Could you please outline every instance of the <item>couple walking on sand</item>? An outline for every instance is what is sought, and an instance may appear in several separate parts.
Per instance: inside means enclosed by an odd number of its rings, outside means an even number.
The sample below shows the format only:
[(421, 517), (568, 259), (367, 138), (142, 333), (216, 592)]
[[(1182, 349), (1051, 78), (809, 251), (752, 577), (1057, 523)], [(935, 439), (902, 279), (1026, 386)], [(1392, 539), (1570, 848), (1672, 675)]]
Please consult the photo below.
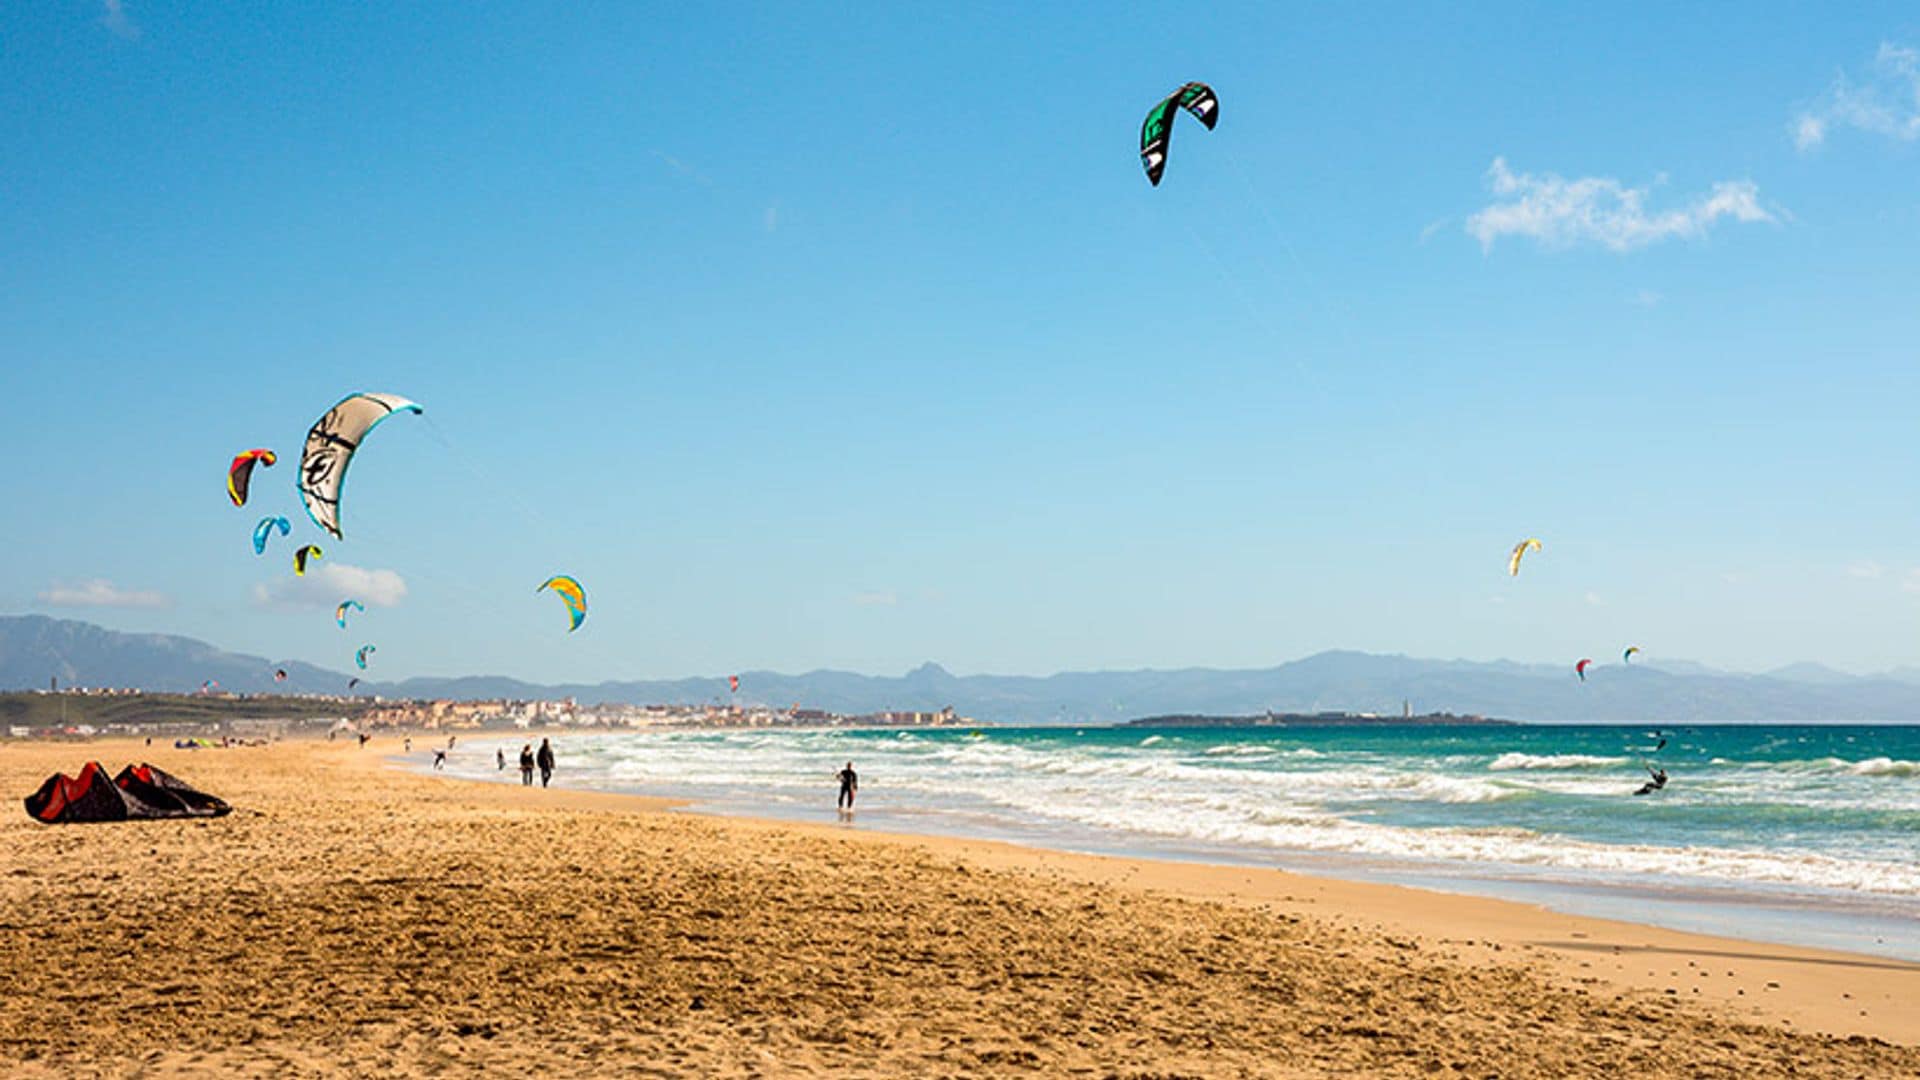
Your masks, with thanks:
[(531, 744), (525, 744), (520, 752), (519, 761), (524, 786), (531, 786), (533, 781), (533, 773), (537, 765), (540, 773), (540, 783), (543, 788), (547, 787), (555, 767), (555, 756), (548, 739), (543, 738), (537, 753), (532, 749)]

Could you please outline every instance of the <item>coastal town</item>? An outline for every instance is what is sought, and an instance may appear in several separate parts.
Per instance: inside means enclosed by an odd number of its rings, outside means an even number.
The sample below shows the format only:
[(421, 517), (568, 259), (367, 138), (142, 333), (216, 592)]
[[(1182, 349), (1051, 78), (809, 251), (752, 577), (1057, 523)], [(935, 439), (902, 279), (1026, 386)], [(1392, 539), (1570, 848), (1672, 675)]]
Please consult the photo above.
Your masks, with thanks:
[(378, 703), (358, 716), (357, 725), (366, 730), (397, 729), (441, 730), (526, 728), (728, 728), (971, 727), (979, 724), (949, 707), (937, 711), (891, 710), (860, 714), (846, 714), (795, 705), (782, 709), (756, 705), (627, 704), (623, 703), (583, 704), (569, 698), (560, 700), (502, 700), (462, 701), (447, 699)]
[(187, 695), (144, 692), (136, 689), (72, 688), (0, 694), (0, 731), (12, 738), (43, 738), (152, 735), (275, 737), (305, 732), (464, 731), (549, 729), (794, 728), (901, 728), (978, 727), (986, 725), (949, 707), (931, 711), (898, 709), (848, 714), (794, 704), (782, 709), (763, 705), (583, 703), (573, 698), (539, 700), (434, 698), (413, 700), (315, 695), (257, 695), (215, 691)]

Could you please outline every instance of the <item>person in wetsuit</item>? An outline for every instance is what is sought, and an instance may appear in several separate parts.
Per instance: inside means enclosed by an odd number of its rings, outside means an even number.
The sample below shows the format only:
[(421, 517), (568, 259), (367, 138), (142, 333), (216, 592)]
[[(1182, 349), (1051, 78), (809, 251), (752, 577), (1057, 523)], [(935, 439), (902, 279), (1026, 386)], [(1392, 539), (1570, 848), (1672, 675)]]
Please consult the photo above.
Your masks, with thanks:
[(1647, 766), (1651, 779), (1634, 792), (1634, 796), (1643, 796), (1663, 789), (1667, 783), (1668, 777), (1665, 771), (1651, 766)]
[(850, 760), (844, 769), (837, 774), (840, 787), (837, 806), (840, 810), (852, 811), (858, 786), (858, 779)]

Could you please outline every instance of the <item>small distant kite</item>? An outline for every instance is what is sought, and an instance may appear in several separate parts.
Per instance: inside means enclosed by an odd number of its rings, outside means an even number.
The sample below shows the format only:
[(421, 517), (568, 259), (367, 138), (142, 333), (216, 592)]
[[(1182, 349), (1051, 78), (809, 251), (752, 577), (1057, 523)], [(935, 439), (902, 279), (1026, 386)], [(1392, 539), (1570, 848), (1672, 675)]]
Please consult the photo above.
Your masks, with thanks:
[(227, 488), (230, 499), (235, 507), (244, 506), (248, 498), (251, 475), (257, 463), (271, 468), (276, 462), (277, 458), (274, 452), (268, 449), (253, 449), (235, 456), (230, 465), (227, 481)]
[(1152, 108), (1143, 122), (1140, 140), (1140, 156), (1150, 184), (1157, 187), (1165, 167), (1170, 136), (1174, 119), (1183, 107), (1209, 131), (1215, 127), (1218, 117), (1218, 100), (1212, 89), (1204, 82), (1188, 82)]
[(1579, 660), (1576, 666), (1576, 672), (1582, 682), (1586, 681), (1586, 670), (1593, 662), (1590, 658)]
[(348, 599), (343, 601), (336, 607), (336, 620), (339, 627), (343, 630), (347, 628), (347, 613), (349, 609), (355, 609), (364, 613), (366, 609), (359, 601)]
[(309, 562), (323, 558), (323, 552), (318, 546), (309, 544), (302, 547), (294, 553), (293, 560), (296, 576), (302, 576), (306, 573)]
[(1636, 646), (1631, 646), (1623, 651), (1623, 663), (1630, 663), (1633, 656), (1641, 651), (1640, 647)]
[(347, 685), (347, 689), (350, 691), (356, 687), (360, 682), (359, 678), (355, 677), (350, 679)]
[(1528, 538), (1515, 545), (1510, 555), (1508, 566), (1510, 576), (1517, 576), (1524, 555), (1531, 551), (1539, 551), (1542, 547), (1541, 541), (1536, 538)]
[(738, 692), (740, 681), (738, 674), (729, 676), (729, 682), (730, 692)]
[(565, 575), (558, 575), (548, 578), (535, 592), (551, 590), (562, 600), (570, 619), (569, 633), (577, 630), (582, 625), (587, 614), (587, 601), (583, 587), (576, 579)]
[(285, 682), (288, 678), (288, 672), (284, 669), (276, 669), (274, 676), (274, 682)]
[(263, 555), (270, 538), (276, 527), (282, 537), (290, 535), (290, 523), (287, 518), (278, 516), (269, 516), (261, 519), (257, 524), (252, 535), (253, 545), (256, 555)]
[(340, 521), (342, 495), (346, 472), (359, 446), (374, 427), (396, 412), (422, 413), (422, 406), (392, 394), (356, 393), (342, 400), (314, 423), (306, 438), (298, 481), (299, 492), (313, 522), (338, 540), (343, 538)]
[(367, 661), (367, 657), (377, 651), (375, 646), (370, 643), (359, 648), (355, 655), (355, 661), (358, 668), (364, 671), (368, 666)]
[(206, 694), (210, 693), (221, 685), (215, 680), (208, 680), (203, 682), (201, 689), (201, 694)]

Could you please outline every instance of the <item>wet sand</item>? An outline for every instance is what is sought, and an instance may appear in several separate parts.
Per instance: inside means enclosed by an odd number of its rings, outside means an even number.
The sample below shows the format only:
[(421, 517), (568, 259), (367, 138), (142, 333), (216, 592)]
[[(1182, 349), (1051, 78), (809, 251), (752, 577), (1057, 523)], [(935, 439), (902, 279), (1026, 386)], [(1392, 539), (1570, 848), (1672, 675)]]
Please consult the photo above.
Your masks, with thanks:
[(236, 814), (217, 821), (42, 827), (15, 807), (0, 816), (0, 1059), (8, 1076), (260, 1074), (869, 1075), (1314, 1076), (1920, 1076), (1920, 966), (1885, 959), (1747, 943), (1569, 916), (1502, 901), (1245, 869), (1060, 854), (991, 843), (690, 815), (646, 799), (453, 781), (389, 768), (390, 737), (364, 749), (322, 742), (192, 753), (128, 743), (0, 744), (0, 791), (17, 801), (51, 771), (147, 759), (235, 803)]

